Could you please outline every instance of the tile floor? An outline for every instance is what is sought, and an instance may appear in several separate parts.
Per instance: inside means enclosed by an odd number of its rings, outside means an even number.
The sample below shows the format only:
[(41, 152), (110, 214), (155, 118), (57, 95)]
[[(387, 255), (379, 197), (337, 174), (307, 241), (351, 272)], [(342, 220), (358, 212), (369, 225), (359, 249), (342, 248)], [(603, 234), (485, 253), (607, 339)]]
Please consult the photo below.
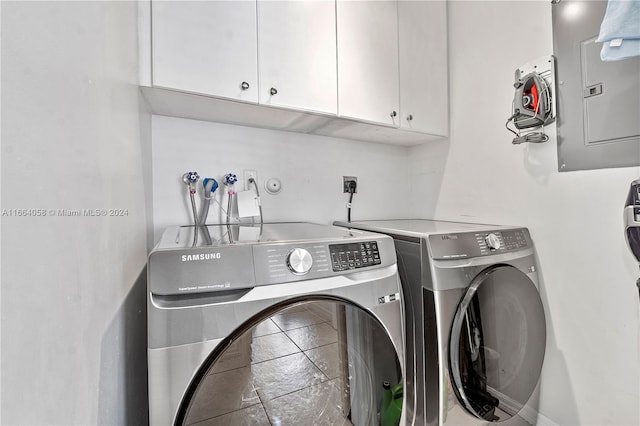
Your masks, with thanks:
[(294, 306), (265, 320), (248, 333), (234, 342), (199, 388), (188, 413), (187, 423), (199, 426), (269, 425), (352, 425), (347, 417), (349, 413), (349, 383), (345, 378), (348, 373), (337, 317), (335, 303), (314, 303)]

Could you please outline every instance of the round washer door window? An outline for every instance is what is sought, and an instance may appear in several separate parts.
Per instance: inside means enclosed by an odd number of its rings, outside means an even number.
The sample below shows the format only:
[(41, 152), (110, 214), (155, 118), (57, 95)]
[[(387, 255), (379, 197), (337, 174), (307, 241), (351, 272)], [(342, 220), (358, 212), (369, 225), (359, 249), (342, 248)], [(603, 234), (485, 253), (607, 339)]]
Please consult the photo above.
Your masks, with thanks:
[(331, 425), (380, 424), (382, 418), (399, 421), (402, 407), (402, 371), (397, 351), (384, 326), (369, 312), (349, 302), (335, 300), (313, 300), (287, 304), (258, 314), (221, 342), (203, 364), (185, 393), (175, 425), (300, 425), (323, 424)]
[(483, 271), (475, 277), (459, 305), (453, 321), (449, 346), (450, 373), (456, 395), (466, 410), (476, 417), (495, 422), (506, 420), (521, 410), (531, 396), (538, 382), (544, 357), (546, 341), (546, 326), (543, 307), (539, 293), (533, 282), (521, 271), (509, 265), (497, 265)]

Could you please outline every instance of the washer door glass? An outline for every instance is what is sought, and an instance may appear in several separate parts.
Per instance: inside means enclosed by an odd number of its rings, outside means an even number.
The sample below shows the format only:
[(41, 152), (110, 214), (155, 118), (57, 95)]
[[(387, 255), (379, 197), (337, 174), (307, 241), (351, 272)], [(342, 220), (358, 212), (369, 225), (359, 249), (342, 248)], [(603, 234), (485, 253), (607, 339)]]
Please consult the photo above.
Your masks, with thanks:
[(471, 414), (488, 421), (504, 421), (519, 412), (532, 394), (538, 382), (543, 362), (546, 340), (546, 330), (543, 306), (537, 289), (532, 281), (522, 272), (512, 266), (498, 265), (485, 270), (475, 277), (459, 305), (453, 322), (449, 350), (450, 372), (455, 391), (461, 403)]
[(188, 425), (206, 421), (205, 425), (305, 425), (309, 424), (356, 425), (380, 424), (384, 417), (386, 424), (397, 424), (400, 418), (403, 397), (401, 367), (395, 347), (385, 329), (375, 317), (361, 308), (344, 301), (324, 299), (291, 303), (275, 309), (271, 308), (244, 324), (231, 336), (223, 340), (209, 356), (192, 381), (179, 408), (176, 424)]

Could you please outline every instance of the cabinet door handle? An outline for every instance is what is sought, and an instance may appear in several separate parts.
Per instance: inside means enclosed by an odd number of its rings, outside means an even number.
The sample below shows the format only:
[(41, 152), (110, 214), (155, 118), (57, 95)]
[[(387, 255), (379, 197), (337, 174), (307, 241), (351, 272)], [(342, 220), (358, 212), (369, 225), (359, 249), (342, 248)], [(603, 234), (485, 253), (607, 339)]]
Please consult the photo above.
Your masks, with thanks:
[(407, 117), (407, 121), (412, 121), (413, 119), (413, 117), (410, 113)]
[(277, 94), (278, 93), (277, 89), (276, 89), (272, 87), (270, 90), (270, 93), (272, 96)]
[(397, 112), (395, 110), (391, 112), (390, 116), (393, 118), (395, 118), (397, 116)]
[(244, 81), (241, 84), (241, 88), (242, 90), (246, 90), (250, 88), (250, 84), (248, 82)]

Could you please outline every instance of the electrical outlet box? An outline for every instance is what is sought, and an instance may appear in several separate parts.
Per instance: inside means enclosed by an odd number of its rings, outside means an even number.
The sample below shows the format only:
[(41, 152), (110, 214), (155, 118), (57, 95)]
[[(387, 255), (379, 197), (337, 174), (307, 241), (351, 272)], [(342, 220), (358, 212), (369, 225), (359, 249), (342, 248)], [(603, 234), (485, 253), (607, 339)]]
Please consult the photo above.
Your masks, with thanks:
[(243, 172), (244, 185), (244, 189), (247, 190), (254, 188), (253, 184), (249, 182), (249, 179), (253, 178), (256, 182), (257, 185), (257, 170), (245, 169)]
[(349, 183), (351, 182), (355, 182), (355, 184), (356, 184), (354, 193), (357, 193), (357, 177), (351, 176), (343, 176), (343, 193), (348, 193), (350, 192), (349, 187)]

